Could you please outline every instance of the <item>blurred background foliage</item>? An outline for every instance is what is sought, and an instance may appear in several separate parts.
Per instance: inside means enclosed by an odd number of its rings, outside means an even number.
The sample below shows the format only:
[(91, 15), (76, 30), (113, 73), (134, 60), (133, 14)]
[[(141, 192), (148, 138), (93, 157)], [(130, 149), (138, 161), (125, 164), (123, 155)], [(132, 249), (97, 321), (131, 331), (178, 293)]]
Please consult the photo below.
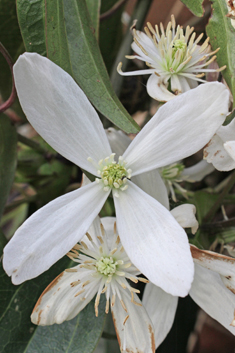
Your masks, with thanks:
[[(134, 19), (138, 19), (137, 29), (142, 29), (147, 21), (154, 25), (162, 22), (165, 28), (173, 13), (177, 23), (183, 26), (194, 26), (197, 34), (204, 33), (211, 37), (212, 49), (221, 48), (217, 55), (217, 61), (220, 67), (227, 64), (227, 69), (223, 74), (234, 98), (235, 95), (235, 31), (226, 15), (227, 9), (225, 0), (206, 1), (198, 0), (81, 0), (16, 0), (0, 0), (0, 41), (7, 51), (14, 62), (23, 51), (36, 52), (47, 57), (69, 72), (84, 91), (98, 112), (105, 127), (116, 126), (129, 134), (131, 139), (156, 111), (161, 104), (151, 101), (146, 92), (146, 77), (140, 76), (123, 78), (117, 74), (116, 67), (119, 62), (123, 61), (123, 70), (134, 70), (138, 68), (138, 62), (126, 60), (124, 56), (131, 53), (132, 36), (129, 29)], [(39, 208), (55, 198), (80, 186), (82, 171), (57, 153), (41, 139), (27, 121), (17, 99), (13, 99), (7, 110), (2, 109), (0, 119), (0, 247), (1, 253), (4, 246), (24, 220)], [(68, 352), (88, 353), (93, 352), (105, 326), (105, 331), (96, 352), (119, 352), (109, 315), (105, 323), (105, 315), (101, 314), (95, 319), (92, 303), (76, 318), (70, 322), (47, 329), (31, 325), (30, 314), (40, 293), (64, 268), (70, 266), (70, 260), (63, 258), (47, 272), (36, 279), (17, 286), (13, 286), (1, 267), (0, 294), (0, 351), (5, 353)], [(196, 205), (200, 227), (193, 241), (199, 247), (221, 249), (225, 243), (235, 243), (234, 198), (234, 175), (215, 171), (200, 182), (193, 184), (185, 183), (181, 185), (190, 191), (188, 201)], [(235, 346), (234, 338), (220, 326), (201, 312), (197, 315), (197, 307), (189, 297), (184, 301), (180, 301), (174, 325), (168, 337), (156, 351), (160, 353), (169, 352), (208, 353), (224, 352), (232, 353)], [(11, 64), (6, 60), (5, 56), (0, 54), (0, 105), (7, 101), (11, 93), (12, 85)], [(101, 211), (101, 216), (114, 216), (113, 200), (109, 198)], [(184, 161), (189, 166), (202, 159), (202, 151)], [(223, 205), (230, 220), (226, 224), (220, 206)], [(215, 338), (208, 347), (208, 332)], [(185, 202), (181, 195), (177, 194), (178, 204)], [(235, 116), (233, 111), (229, 120)]]

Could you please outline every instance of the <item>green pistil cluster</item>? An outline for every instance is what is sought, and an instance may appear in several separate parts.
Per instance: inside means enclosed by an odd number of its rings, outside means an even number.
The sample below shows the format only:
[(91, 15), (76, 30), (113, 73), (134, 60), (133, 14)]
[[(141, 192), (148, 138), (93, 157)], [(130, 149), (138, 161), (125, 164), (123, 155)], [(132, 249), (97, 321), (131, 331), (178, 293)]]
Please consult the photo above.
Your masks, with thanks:
[(104, 167), (101, 174), (102, 179), (105, 186), (114, 187), (118, 189), (119, 188), (125, 183), (126, 183), (127, 177), (127, 173), (126, 168), (121, 165), (114, 163), (116, 164), (111, 164), (107, 166)]
[(182, 163), (176, 163), (162, 169), (161, 172), (162, 177), (164, 180), (175, 181), (180, 180), (181, 178), (181, 174), (183, 171), (185, 167), (184, 166)]
[[(113, 153), (111, 156), (99, 161), (99, 165), (100, 169), (97, 172), (100, 177), (101, 178), (96, 178), (96, 182), (98, 183), (102, 182), (104, 186), (104, 191), (108, 191), (112, 188), (122, 190), (122, 191), (126, 190), (128, 186), (124, 184), (128, 183), (127, 182), (127, 179), (130, 179), (131, 175), (131, 170), (125, 168), (126, 163), (121, 156), (120, 158), (119, 156), (118, 164), (114, 159), (115, 154)], [(118, 196), (117, 194), (114, 195)]]
[(183, 40), (178, 39), (174, 41), (173, 44), (172, 48), (173, 50), (173, 55), (177, 54), (176, 53), (179, 49), (182, 50), (183, 54), (184, 53), (187, 46), (187, 45), (184, 40)]
[(113, 275), (116, 271), (116, 263), (113, 259), (112, 257), (105, 257), (107, 258), (101, 257), (96, 263), (96, 265), (98, 272), (107, 276), (108, 275)]

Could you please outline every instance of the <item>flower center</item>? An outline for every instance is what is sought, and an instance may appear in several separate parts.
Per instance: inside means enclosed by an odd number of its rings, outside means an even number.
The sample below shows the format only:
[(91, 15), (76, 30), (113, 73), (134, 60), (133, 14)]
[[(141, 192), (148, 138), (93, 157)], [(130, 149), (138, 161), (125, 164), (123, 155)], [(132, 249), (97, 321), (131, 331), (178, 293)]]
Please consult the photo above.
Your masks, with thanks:
[[(110, 155), (112, 156), (107, 157), (104, 159), (100, 160), (98, 164), (99, 166), (97, 173), (100, 177), (101, 178), (96, 178), (96, 182), (98, 183), (102, 182), (104, 186), (103, 190), (105, 191), (109, 191), (111, 189), (118, 189), (122, 191), (126, 190), (128, 186), (127, 184), (126, 186), (127, 180), (131, 178), (131, 169), (126, 169), (125, 165), (126, 167), (127, 162), (123, 160), (123, 157), (119, 156), (118, 164), (114, 159), (115, 153), (114, 153)], [(114, 195), (118, 197), (117, 191)]]
[(164, 168), (162, 168), (161, 173), (163, 179), (166, 180), (172, 181), (179, 180), (182, 172), (184, 169), (185, 168), (183, 164), (181, 163), (177, 163), (173, 164)]
[(172, 49), (173, 47), (173, 55), (175, 55), (177, 51), (177, 50), (181, 49), (183, 52), (184, 53), (187, 46), (187, 45), (184, 40), (183, 40), (178, 39), (174, 41), (173, 44)]
[(116, 271), (116, 266), (117, 264), (115, 260), (115, 263), (112, 257), (101, 257), (96, 263), (97, 270), (102, 274), (107, 275), (113, 275)]

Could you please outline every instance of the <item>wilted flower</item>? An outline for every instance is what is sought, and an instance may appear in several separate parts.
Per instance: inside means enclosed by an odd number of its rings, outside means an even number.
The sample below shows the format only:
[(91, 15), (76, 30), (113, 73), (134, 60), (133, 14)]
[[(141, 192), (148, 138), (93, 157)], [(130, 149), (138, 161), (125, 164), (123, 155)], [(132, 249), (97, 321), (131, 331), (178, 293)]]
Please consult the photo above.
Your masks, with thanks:
[(71, 251), (67, 254), (73, 261), (78, 263), (78, 265), (68, 269), (61, 273), (43, 292), (34, 308), (31, 319), (34, 324), (41, 325), (51, 325), (55, 323), (60, 324), (65, 321), (74, 318), (96, 295), (95, 304), (95, 313), (97, 317), (100, 298), (103, 294), (106, 298), (105, 312), (109, 313), (109, 307), (111, 308), (114, 324), (119, 340), (121, 352), (136, 352), (155, 353), (153, 326), (148, 315), (141, 303), (136, 293), (140, 293), (138, 289), (131, 285), (131, 282), (135, 284), (139, 281), (146, 283), (149, 281), (144, 278), (137, 277), (140, 273), (130, 261), (121, 243), (117, 232), (115, 218), (108, 217), (101, 219), (102, 224), (97, 217), (81, 242), (75, 245)]
[(204, 159), (206, 159), (208, 163), (212, 163), (215, 168), (220, 171), (229, 171), (235, 168), (235, 118), (228, 125), (220, 127), (204, 149)]
[(174, 16), (172, 15), (165, 31), (161, 22), (160, 26), (160, 33), (157, 25), (153, 28), (151, 24), (147, 23), (145, 30), (146, 34), (140, 31), (133, 30), (133, 35), (134, 41), (132, 44), (132, 49), (138, 55), (127, 56), (128, 59), (138, 59), (145, 62), (149, 69), (123, 73), (121, 69), (122, 63), (120, 63), (117, 69), (119, 73), (124, 76), (151, 74), (147, 83), (147, 90), (149, 95), (153, 98), (159, 101), (169, 101), (177, 95), (198, 86), (198, 82), (207, 82), (202, 79), (206, 72), (219, 72), (225, 69), (226, 66), (216, 69), (208, 69), (207, 66), (216, 59), (216, 54), (219, 48), (211, 52), (208, 44), (209, 38), (200, 46), (198, 44), (204, 35), (202, 34), (195, 40), (196, 34), (193, 27), (191, 29), (188, 25), (185, 31), (178, 24), (177, 29)]
[[(195, 274), (191, 289), (189, 294), (196, 303), (209, 315), (220, 323), (235, 336), (235, 320), (234, 316), (235, 288), (235, 259), (209, 251), (201, 250), (191, 245), (191, 250), (195, 267)], [(155, 343), (157, 348), (165, 338), (172, 326), (177, 308), (178, 298), (165, 292), (160, 288), (148, 282), (145, 288), (142, 302), (150, 317), (154, 326), (155, 334)]]
[[(155, 284), (174, 295), (184, 296), (188, 293), (193, 277), (193, 264), (186, 234), (166, 208), (136, 185), (135, 180), (144, 172), (148, 183), (148, 173), (155, 169), (182, 159), (196, 152), (204, 146), (223, 122), (228, 108), (229, 92), (222, 83), (209, 83), (186, 93), (161, 107), (155, 115), (132, 142), (122, 156), (116, 162), (99, 117), (82, 91), (68, 74), (49, 60), (36, 54), (26, 53), (19, 58), (14, 68), (16, 86), (21, 105), (29, 121), (42, 137), (56, 150), (66, 158), (96, 176), (96, 181), (79, 189), (59, 197), (40, 209), (24, 222), (4, 249), (3, 265), (8, 275), (12, 276), (13, 283), (17, 284), (37, 276), (48, 268), (65, 254), (82, 238), (97, 215), (111, 192), (114, 197), (119, 235), (122, 243), (132, 263)], [(163, 271), (155, 271), (159, 267)]]

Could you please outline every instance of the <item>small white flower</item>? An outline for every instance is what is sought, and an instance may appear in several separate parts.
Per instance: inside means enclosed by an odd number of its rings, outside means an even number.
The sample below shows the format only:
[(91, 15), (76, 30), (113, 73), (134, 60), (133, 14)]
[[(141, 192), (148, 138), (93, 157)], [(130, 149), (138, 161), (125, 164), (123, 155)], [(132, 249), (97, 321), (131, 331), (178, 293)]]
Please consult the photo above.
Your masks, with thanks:
[[(3, 266), (15, 285), (37, 276), (47, 269), (71, 249), (85, 234), (111, 192), (114, 197), (118, 229), (121, 241), (132, 263), (151, 281), (173, 295), (185, 296), (189, 291), (193, 277), (193, 264), (186, 234), (166, 208), (135, 184), (135, 180), (143, 176), (141, 183), (147, 184), (152, 171), (193, 154), (205, 145), (224, 121), (228, 106), (229, 92), (222, 83), (208, 83), (186, 93), (165, 104), (135, 138), (119, 160), (115, 160), (99, 117), (83, 92), (68, 74), (48, 59), (32, 53), (25, 53), (18, 60), (14, 67), (15, 82), (21, 105), (29, 121), (40, 135), (60, 154), (96, 177), (97, 181), (57, 198), (40, 209), (24, 222), (4, 249)], [(162, 182), (156, 186), (161, 189)], [(161, 271), (155, 270), (161, 267)]]
[(207, 66), (216, 59), (216, 54), (219, 48), (211, 53), (209, 44), (209, 37), (200, 47), (198, 44), (204, 35), (202, 34), (195, 40), (196, 34), (191, 27), (187, 26), (185, 33), (181, 26), (176, 26), (173, 14), (165, 32), (162, 23), (160, 25), (160, 33), (157, 25), (153, 28), (151, 24), (147, 23), (145, 30), (146, 34), (140, 31), (133, 30), (133, 35), (134, 41), (132, 44), (132, 49), (138, 55), (127, 56), (128, 59), (138, 59), (145, 62), (149, 69), (123, 73), (121, 69), (122, 63), (119, 64), (117, 71), (124, 76), (151, 74), (147, 84), (147, 90), (149, 95), (153, 98), (159, 101), (168, 101), (178, 95), (198, 86), (198, 82), (207, 82), (202, 79), (206, 72), (219, 72), (225, 69), (226, 66), (216, 69), (208, 69)]
[(231, 19), (231, 23), (234, 28), (235, 28), (235, 1), (231, 0), (227, 0), (226, 3), (227, 1), (228, 12), (226, 16), (230, 18)]
[(229, 171), (235, 168), (235, 118), (229, 124), (225, 126), (221, 126), (213, 137), (204, 149), (204, 159), (206, 159), (208, 163), (212, 163), (215, 168), (220, 171)]
[(73, 261), (78, 263), (78, 265), (68, 269), (61, 273), (44, 291), (36, 304), (31, 317), (33, 323), (39, 325), (51, 325), (55, 323), (60, 324), (65, 321), (74, 318), (96, 295), (94, 311), (97, 317), (100, 299), (103, 294), (106, 298), (105, 312), (108, 313), (110, 308), (112, 312), (115, 327), (119, 340), (121, 352), (131, 351), (136, 352), (155, 353), (153, 328), (151, 321), (136, 293), (140, 293), (138, 289), (131, 285), (131, 282), (135, 284), (139, 281), (146, 283), (149, 281), (144, 278), (137, 277), (140, 273), (130, 261), (121, 243), (117, 232), (115, 218), (108, 217), (101, 220), (97, 217), (83, 239), (80, 244), (76, 244), (72, 250), (67, 254)]

